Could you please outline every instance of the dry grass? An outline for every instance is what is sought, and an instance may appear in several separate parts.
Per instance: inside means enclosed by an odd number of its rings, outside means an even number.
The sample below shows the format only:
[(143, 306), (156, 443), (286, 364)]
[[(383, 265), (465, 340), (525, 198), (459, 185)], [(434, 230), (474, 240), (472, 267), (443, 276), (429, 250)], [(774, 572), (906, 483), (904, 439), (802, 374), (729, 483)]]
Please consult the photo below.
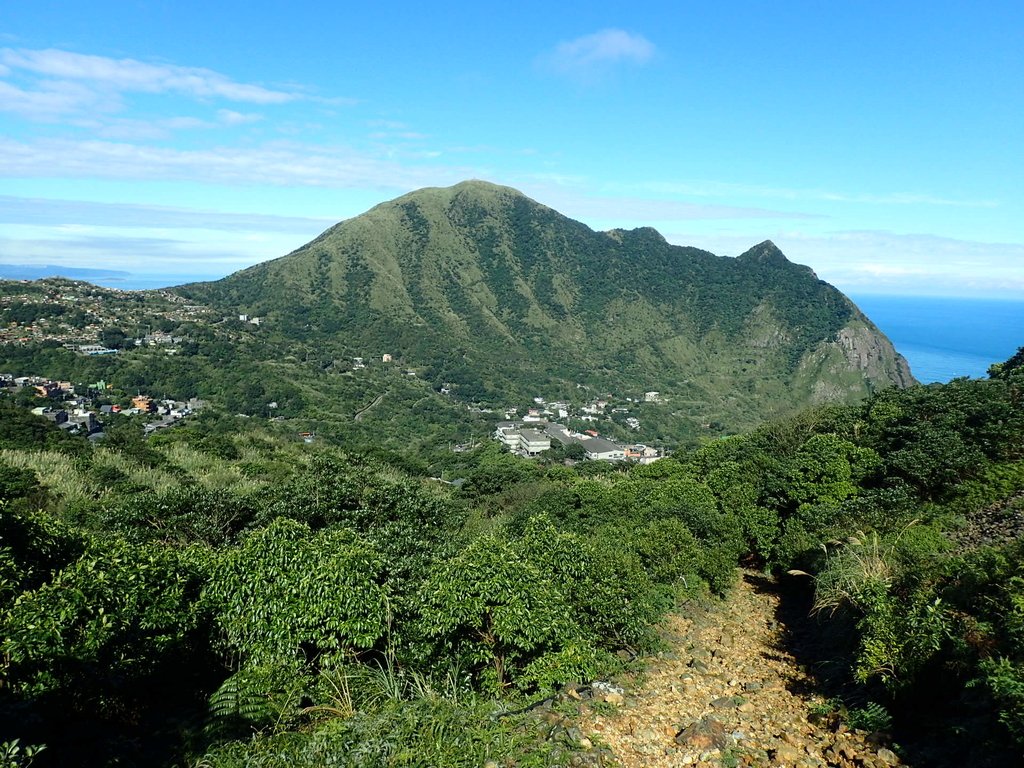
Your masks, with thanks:
[(98, 489), (76, 466), (73, 458), (56, 451), (30, 451), (0, 450), (0, 461), (14, 467), (33, 471), (41, 484), (45, 486), (56, 496), (64, 502), (73, 502), (82, 501), (92, 498)]
[(898, 574), (895, 554), (896, 546), (904, 532), (919, 521), (913, 520), (893, 540), (885, 541), (874, 531), (867, 534), (859, 531), (847, 538), (845, 542), (834, 541), (824, 546), (828, 559), (825, 567), (816, 577), (813, 612), (828, 611), (833, 612), (845, 605), (863, 608), (865, 600), (881, 591), (887, 591)]

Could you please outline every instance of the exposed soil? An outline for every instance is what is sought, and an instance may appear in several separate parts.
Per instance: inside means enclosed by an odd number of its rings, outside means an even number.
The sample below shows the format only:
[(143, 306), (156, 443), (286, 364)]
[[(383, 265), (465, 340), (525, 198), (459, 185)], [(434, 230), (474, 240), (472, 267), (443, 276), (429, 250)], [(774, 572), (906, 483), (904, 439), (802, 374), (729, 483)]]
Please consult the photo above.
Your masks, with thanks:
[(580, 729), (596, 743), (609, 747), (623, 768), (658, 766), (775, 766), (873, 768), (904, 764), (890, 748), (886, 735), (851, 730), (827, 714), (815, 714), (815, 705), (821, 702), (816, 681), (790, 652), (799, 640), (779, 619), (793, 609), (780, 604), (780, 594), (772, 581), (748, 572), (722, 605), (695, 615), (671, 615), (664, 634), (670, 649), (652, 660), (634, 685), (627, 684), (621, 695), (614, 691), (605, 695), (608, 701), (619, 705), (617, 713), (609, 715), (588, 710)]

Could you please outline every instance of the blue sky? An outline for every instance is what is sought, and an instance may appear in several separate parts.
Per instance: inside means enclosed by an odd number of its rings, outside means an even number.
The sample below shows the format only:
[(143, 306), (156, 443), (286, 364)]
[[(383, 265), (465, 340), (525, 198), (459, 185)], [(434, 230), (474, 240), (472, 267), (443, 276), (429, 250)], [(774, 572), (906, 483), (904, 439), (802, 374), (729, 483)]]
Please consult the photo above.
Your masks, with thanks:
[(480, 178), (510, 185), (595, 228), (655, 226), (672, 241), (732, 256), (768, 238), (847, 292), (1024, 297), (1024, 8), (1021, 2), (853, 2), (592, 3), (564, 10), (550, 3), (366, 4), (212, 2), (34, 2), (0, 6), (0, 265), (46, 264), (119, 270), (172, 282), (223, 274), (297, 248), (331, 224), (412, 189)]

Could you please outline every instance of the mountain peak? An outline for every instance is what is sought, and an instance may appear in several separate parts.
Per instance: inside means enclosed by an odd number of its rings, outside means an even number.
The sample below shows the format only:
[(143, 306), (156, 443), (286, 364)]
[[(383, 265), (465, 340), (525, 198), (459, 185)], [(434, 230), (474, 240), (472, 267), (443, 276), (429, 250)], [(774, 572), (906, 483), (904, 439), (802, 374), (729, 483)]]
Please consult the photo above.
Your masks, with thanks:
[(781, 250), (770, 240), (766, 240), (749, 249), (738, 257), (742, 261), (781, 266), (791, 264)]
[(394, 203), (415, 202), (427, 200), (442, 200), (449, 202), (462, 199), (487, 200), (505, 198), (527, 198), (524, 194), (514, 188), (479, 179), (469, 179), (447, 187), (428, 187), (415, 190), (389, 202)]

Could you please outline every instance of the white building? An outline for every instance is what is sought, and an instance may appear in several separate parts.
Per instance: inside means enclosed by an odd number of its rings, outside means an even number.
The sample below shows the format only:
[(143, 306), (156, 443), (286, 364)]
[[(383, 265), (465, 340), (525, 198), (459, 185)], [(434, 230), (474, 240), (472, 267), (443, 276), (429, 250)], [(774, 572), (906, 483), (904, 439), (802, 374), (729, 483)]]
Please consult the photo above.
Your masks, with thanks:
[(496, 439), (511, 450), (516, 450), (519, 448), (520, 440), (519, 426), (514, 422), (500, 422), (497, 426), (494, 435)]
[(621, 461), (625, 459), (625, 452), (623, 448), (608, 440), (601, 438), (592, 438), (582, 443), (586, 453), (586, 457), (591, 460), (614, 461)]
[(528, 455), (536, 455), (551, 448), (551, 442), (550, 437), (536, 430), (530, 429), (524, 429), (519, 432), (519, 448)]
[(657, 449), (641, 444), (626, 447), (625, 452), (625, 459), (634, 461), (640, 464), (650, 464), (662, 458), (661, 452)]

